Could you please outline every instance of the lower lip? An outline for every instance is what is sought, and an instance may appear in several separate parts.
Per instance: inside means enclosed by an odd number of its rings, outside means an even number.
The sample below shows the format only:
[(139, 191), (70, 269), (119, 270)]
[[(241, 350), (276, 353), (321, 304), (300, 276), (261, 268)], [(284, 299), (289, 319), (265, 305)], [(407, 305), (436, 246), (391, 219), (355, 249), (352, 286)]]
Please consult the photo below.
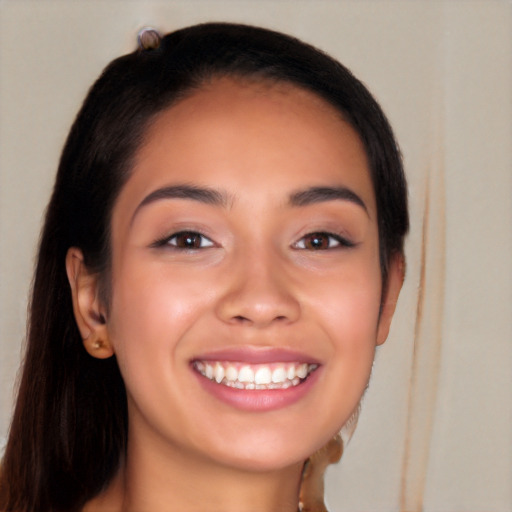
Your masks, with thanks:
[(317, 381), (321, 368), (317, 368), (303, 381), (299, 384), (285, 389), (261, 390), (247, 390), (234, 388), (217, 383), (205, 377), (193, 369), (192, 370), (198, 379), (201, 386), (209, 393), (221, 401), (231, 406), (245, 411), (262, 412), (275, 410), (289, 406), (299, 401), (309, 393)]

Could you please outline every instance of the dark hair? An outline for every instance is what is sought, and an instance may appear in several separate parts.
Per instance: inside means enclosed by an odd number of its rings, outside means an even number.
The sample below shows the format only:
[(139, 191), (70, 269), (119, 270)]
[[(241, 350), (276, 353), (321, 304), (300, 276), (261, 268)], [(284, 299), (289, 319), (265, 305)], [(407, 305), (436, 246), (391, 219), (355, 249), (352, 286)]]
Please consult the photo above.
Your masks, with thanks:
[(139, 50), (114, 60), (107, 67), (91, 89), (72, 127), (63, 151), (42, 234), (33, 287), (28, 332), (28, 341), (18, 397), (0, 477), (0, 509), (19, 512), (76, 511), (107, 485), (117, 470), (126, 446), (127, 430), (127, 411), (125, 390), (115, 357), (105, 360), (95, 359), (86, 353), (73, 316), (71, 297), (65, 269), (65, 254), (72, 245), (82, 249), (86, 266), (104, 276), (105, 289), (108, 296), (110, 221), (113, 204), (130, 173), (131, 165), (149, 125), (158, 113), (215, 77), (285, 82), (311, 91), (332, 105), (359, 134), (366, 150), (377, 203), (381, 269), (385, 286), (389, 259), (396, 253), (402, 254), (404, 237), (408, 228), (406, 189), (400, 154), (391, 129), (381, 109), (366, 88), (343, 66), (322, 52), (289, 36), (256, 27), (218, 23), (198, 25), (173, 32), (162, 38), (141, 37)]

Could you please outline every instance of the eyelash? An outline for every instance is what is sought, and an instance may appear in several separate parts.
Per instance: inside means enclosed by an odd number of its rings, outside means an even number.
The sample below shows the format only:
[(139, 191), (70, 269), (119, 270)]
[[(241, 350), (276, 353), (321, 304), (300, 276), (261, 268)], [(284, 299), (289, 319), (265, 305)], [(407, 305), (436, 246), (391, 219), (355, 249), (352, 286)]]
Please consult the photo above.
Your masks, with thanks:
[[(318, 231), (306, 234), (303, 237), (293, 244), (292, 248), (302, 250), (321, 251), (345, 248), (350, 248), (355, 246), (355, 243), (335, 233)], [(318, 242), (327, 241), (328, 245), (327, 247), (306, 247), (305, 242), (308, 238), (314, 244)]]
[[(190, 230), (184, 230), (165, 237), (154, 242), (151, 246), (156, 248), (158, 247), (169, 246), (176, 250), (199, 250), (216, 246), (213, 241), (204, 235), (198, 232)], [(186, 242), (187, 242), (191, 245), (180, 247), (177, 242), (180, 237), (184, 237)], [(207, 242), (207, 246), (195, 246), (193, 242), (199, 240), (200, 244)], [(172, 243), (173, 240), (176, 243)]]
[[(323, 251), (344, 248), (350, 248), (356, 246), (353, 242), (335, 233), (325, 232), (320, 231), (306, 234), (296, 242), (292, 244), (292, 248), (300, 250)], [(204, 235), (198, 232), (190, 230), (184, 230), (165, 237), (154, 242), (150, 247), (160, 247), (169, 246), (176, 250), (200, 250), (216, 246), (214, 242)], [(180, 246), (178, 242), (179, 237), (184, 237), (185, 246)], [(327, 247), (322, 247), (321, 244), (327, 242)], [(306, 245), (309, 238), (310, 247)], [(199, 243), (199, 245), (194, 244)]]

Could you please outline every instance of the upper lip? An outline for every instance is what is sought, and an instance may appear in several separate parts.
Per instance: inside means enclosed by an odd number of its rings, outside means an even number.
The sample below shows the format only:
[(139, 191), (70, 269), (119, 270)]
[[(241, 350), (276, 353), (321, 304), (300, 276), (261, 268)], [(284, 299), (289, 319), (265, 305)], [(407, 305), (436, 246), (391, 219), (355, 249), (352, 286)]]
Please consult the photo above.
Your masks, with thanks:
[(292, 349), (277, 347), (244, 346), (242, 347), (233, 347), (210, 351), (193, 358), (193, 360), (210, 361), (241, 362), (245, 362), (251, 364), (267, 364), (279, 362), (291, 362), (315, 364), (321, 364), (317, 359), (309, 355)]

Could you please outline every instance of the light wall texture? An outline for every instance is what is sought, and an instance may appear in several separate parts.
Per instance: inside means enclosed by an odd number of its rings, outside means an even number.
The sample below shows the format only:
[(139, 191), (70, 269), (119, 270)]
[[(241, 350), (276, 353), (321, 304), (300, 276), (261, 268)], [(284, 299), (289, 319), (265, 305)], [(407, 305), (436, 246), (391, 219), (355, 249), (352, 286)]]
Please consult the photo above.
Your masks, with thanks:
[(358, 428), (341, 463), (328, 472), (327, 497), (332, 512), (510, 512), (512, 508), (512, 3), (508, 1), (262, 0), (117, 1), (113, 0), (12, 0), (0, 2), (0, 438), (5, 436), (10, 418), (16, 374), (22, 352), (27, 298), (41, 218), (51, 189), (60, 151), (71, 122), (90, 84), (111, 59), (135, 48), (137, 31), (146, 24), (166, 31), (197, 22), (221, 20), (258, 24), (295, 34), (336, 56), (370, 87), (389, 116), (402, 148), (409, 181), (412, 226), (407, 245), (408, 273), (390, 338), (379, 351)]

